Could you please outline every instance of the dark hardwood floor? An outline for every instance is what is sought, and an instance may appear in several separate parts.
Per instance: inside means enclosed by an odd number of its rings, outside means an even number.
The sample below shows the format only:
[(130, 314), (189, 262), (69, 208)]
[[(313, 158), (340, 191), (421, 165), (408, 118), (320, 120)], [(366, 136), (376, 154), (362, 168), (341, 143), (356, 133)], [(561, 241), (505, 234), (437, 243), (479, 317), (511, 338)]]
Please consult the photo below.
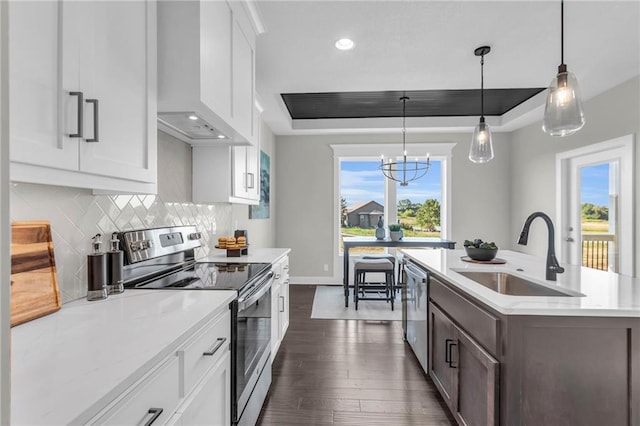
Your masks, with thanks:
[(456, 425), (430, 379), (423, 372), (410, 347), (403, 342), (401, 321), (310, 320), (315, 286), (290, 285), (290, 325), (273, 365), (273, 381), (257, 425), (350, 425), (354, 426), (391, 425)]

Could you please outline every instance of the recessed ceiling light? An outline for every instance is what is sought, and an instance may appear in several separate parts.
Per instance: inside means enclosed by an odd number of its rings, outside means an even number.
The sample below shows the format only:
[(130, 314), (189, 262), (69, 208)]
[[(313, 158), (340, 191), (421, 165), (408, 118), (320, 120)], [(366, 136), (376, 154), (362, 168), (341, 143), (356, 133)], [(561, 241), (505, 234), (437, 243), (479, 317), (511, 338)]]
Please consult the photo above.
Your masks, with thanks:
[(190, 115), (187, 117), (191, 120), (198, 120), (198, 117), (194, 115)]
[(340, 50), (348, 50), (352, 49), (355, 45), (355, 44), (352, 40), (347, 38), (344, 38), (339, 40), (335, 42), (335, 47)]
[(217, 137), (220, 139), (224, 139), (226, 138), (225, 135), (219, 134)]

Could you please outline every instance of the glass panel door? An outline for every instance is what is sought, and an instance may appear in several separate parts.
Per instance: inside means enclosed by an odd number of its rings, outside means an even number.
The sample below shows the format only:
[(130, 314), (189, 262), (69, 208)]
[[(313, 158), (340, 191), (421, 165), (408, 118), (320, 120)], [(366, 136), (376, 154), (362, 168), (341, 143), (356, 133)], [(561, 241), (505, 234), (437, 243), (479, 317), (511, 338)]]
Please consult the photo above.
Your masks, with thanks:
[(619, 272), (616, 217), (618, 198), (617, 190), (618, 186), (618, 160), (605, 163), (585, 166), (580, 168), (581, 234), (582, 266), (604, 270)]

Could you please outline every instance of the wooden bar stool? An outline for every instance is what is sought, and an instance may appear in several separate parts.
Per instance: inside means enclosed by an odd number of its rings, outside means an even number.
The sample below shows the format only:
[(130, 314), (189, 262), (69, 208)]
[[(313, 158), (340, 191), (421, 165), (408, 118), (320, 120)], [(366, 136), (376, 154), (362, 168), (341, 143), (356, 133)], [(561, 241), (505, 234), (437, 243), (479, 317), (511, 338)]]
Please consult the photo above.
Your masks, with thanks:
[[(355, 309), (358, 310), (358, 300), (383, 300), (391, 303), (391, 309), (394, 310), (394, 298), (395, 300), (394, 289), (395, 282), (394, 275), (394, 265), (389, 259), (367, 259), (361, 258), (355, 262), (354, 269), (355, 273), (354, 294), (354, 299)], [(384, 273), (385, 277), (384, 282), (375, 282), (367, 281), (366, 276), (367, 273)], [(364, 297), (368, 293), (375, 293), (379, 295), (383, 294), (385, 297)]]

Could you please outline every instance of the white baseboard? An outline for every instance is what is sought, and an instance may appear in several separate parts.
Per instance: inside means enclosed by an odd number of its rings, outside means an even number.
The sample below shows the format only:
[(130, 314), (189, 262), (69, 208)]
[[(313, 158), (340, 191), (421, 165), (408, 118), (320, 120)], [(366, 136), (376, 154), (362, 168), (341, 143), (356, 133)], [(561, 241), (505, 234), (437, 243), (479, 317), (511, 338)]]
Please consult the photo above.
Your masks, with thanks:
[(342, 278), (330, 277), (298, 277), (290, 276), (290, 284), (311, 284), (332, 285), (342, 285)]

